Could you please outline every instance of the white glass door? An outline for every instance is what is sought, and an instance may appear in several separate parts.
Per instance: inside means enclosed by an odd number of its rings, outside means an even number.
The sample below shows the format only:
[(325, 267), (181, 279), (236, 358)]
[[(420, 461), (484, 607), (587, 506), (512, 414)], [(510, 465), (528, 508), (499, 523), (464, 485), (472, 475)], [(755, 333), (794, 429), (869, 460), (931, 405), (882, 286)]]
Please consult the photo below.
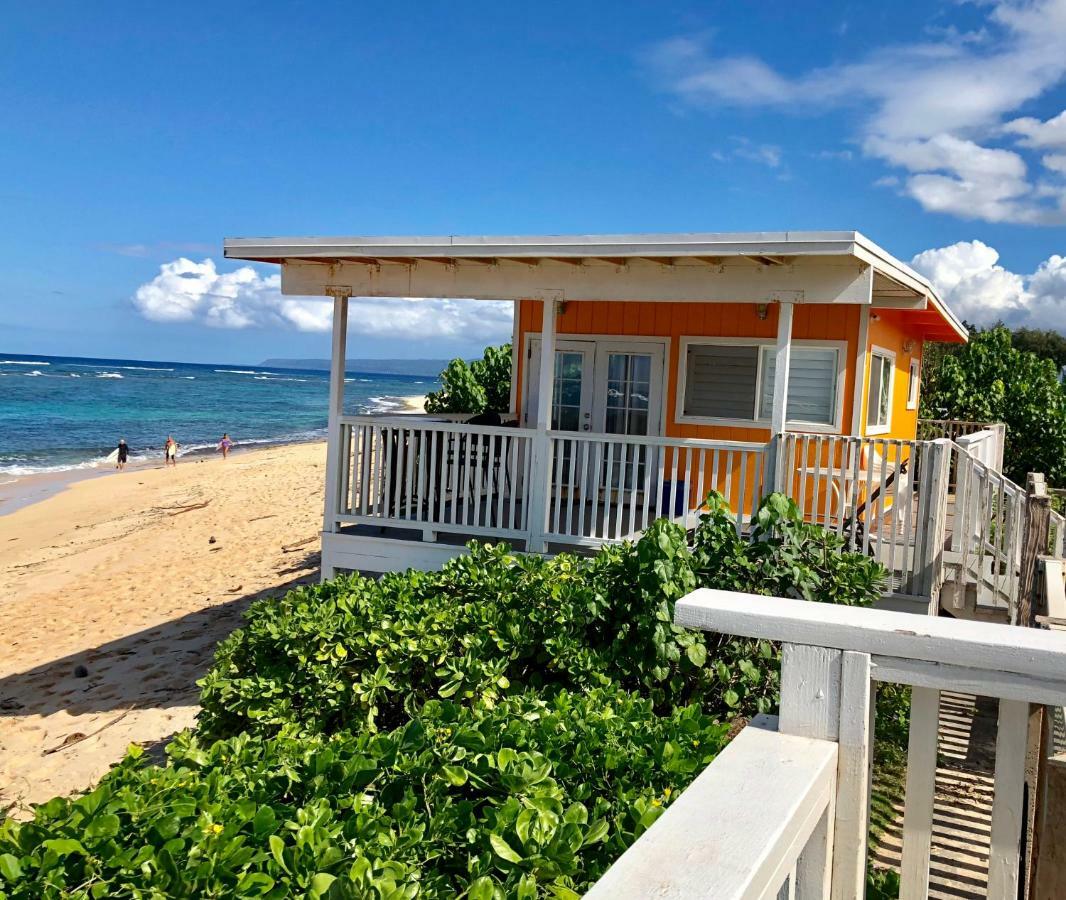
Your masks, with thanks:
[[(575, 341), (556, 341), (554, 384), (552, 403), (551, 429), (567, 431), (590, 431), (592, 427), (593, 378), (596, 346), (593, 342)], [(523, 426), (535, 427), (539, 405), (540, 357), (540, 341), (538, 337), (530, 340), (530, 352), (526, 386), (528, 401), (523, 406)]]

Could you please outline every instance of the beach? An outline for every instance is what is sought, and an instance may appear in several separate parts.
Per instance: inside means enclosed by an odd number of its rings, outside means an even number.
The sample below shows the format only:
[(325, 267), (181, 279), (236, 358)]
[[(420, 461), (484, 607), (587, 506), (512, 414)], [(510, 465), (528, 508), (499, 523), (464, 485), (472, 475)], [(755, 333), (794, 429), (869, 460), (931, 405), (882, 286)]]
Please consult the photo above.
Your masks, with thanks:
[(210, 664), (216, 643), (241, 623), (241, 613), (257, 598), (279, 595), (298, 583), (317, 580), (326, 444), (315, 442), (236, 452), (226, 461), (217, 456), (181, 459), (173, 470), (152, 464), (65, 484), (57, 493), (0, 517), (0, 603), (4, 624), (4, 653), (0, 655), (0, 807), (25, 815), (24, 805), (90, 787), (134, 742), (157, 748), (172, 734), (195, 723), (198, 693), (195, 682)]

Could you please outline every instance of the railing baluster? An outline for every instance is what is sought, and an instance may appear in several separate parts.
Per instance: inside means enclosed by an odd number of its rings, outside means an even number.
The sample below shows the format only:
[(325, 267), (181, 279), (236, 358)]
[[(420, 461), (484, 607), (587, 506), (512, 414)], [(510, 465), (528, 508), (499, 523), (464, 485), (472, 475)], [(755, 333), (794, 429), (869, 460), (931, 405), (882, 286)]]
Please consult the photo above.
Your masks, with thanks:
[(625, 504), (625, 483), (628, 443), (623, 441), (619, 446), (619, 457), (617, 483), (615, 499), (615, 531), (614, 536), (616, 540), (622, 539), (622, 521)]
[(914, 686), (912, 692), (905, 798), (900, 900), (926, 900), (928, 895), (930, 850), (937, 756), (937, 745), (940, 693), (938, 689)]
[(638, 488), (639, 464), (641, 453), (641, 444), (635, 442), (630, 466), (629, 491), (629, 516), (627, 537), (632, 537), (636, 527), (636, 509), (639, 492)]
[(566, 535), (573, 535), (575, 493), (577, 492), (576, 467), (578, 452), (579, 439), (575, 438), (569, 440), (569, 453), (567, 457), (568, 470), (567, 475), (567, 499), (565, 529)]
[(748, 476), (748, 459), (749, 455), (746, 450), (739, 451), (740, 459), (738, 508), (737, 517), (738, 525), (743, 533), (750, 525), (754, 511), (749, 503)]
[(988, 900), (1015, 900), (1019, 894), (1019, 867), (1020, 847), (1023, 824), (1023, 801), (1028, 733), (1029, 704), (1025, 701), (1000, 699), (995, 758), (995, 774), (988, 871)]

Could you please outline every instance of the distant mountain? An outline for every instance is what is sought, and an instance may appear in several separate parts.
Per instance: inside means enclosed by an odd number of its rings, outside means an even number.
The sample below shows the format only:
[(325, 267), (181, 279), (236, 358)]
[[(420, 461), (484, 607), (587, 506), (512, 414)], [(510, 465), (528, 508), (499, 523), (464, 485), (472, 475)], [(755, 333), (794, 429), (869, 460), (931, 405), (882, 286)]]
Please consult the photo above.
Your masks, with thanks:
[[(436, 378), (448, 364), (449, 360), (433, 359), (347, 359), (345, 371), (371, 374), (413, 376)], [(319, 369), (326, 370), (330, 369), (330, 361), (326, 359), (294, 359), (274, 358), (263, 361), (260, 365), (272, 368), (286, 368), (312, 370)]]

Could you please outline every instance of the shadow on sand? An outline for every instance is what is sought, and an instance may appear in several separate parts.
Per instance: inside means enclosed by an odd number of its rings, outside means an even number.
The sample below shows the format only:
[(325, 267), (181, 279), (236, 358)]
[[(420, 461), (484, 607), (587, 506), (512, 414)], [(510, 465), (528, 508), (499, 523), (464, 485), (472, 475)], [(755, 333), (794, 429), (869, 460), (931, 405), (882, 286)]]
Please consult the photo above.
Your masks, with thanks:
[(217, 644), (241, 624), (243, 614), (254, 600), (284, 595), (290, 588), (317, 580), (318, 552), (297, 559), (278, 573), (281, 578), (301, 572), (306, 574), (255, 593), (244, 595), (142, 630), (94, 648), (51, 661), (29, 670), (0, 678), (0, 717), (45, 716), (62, 710), (74, 716), (86, 713), (196, 705), (199, 693), (195, 683), (210, 667)]

